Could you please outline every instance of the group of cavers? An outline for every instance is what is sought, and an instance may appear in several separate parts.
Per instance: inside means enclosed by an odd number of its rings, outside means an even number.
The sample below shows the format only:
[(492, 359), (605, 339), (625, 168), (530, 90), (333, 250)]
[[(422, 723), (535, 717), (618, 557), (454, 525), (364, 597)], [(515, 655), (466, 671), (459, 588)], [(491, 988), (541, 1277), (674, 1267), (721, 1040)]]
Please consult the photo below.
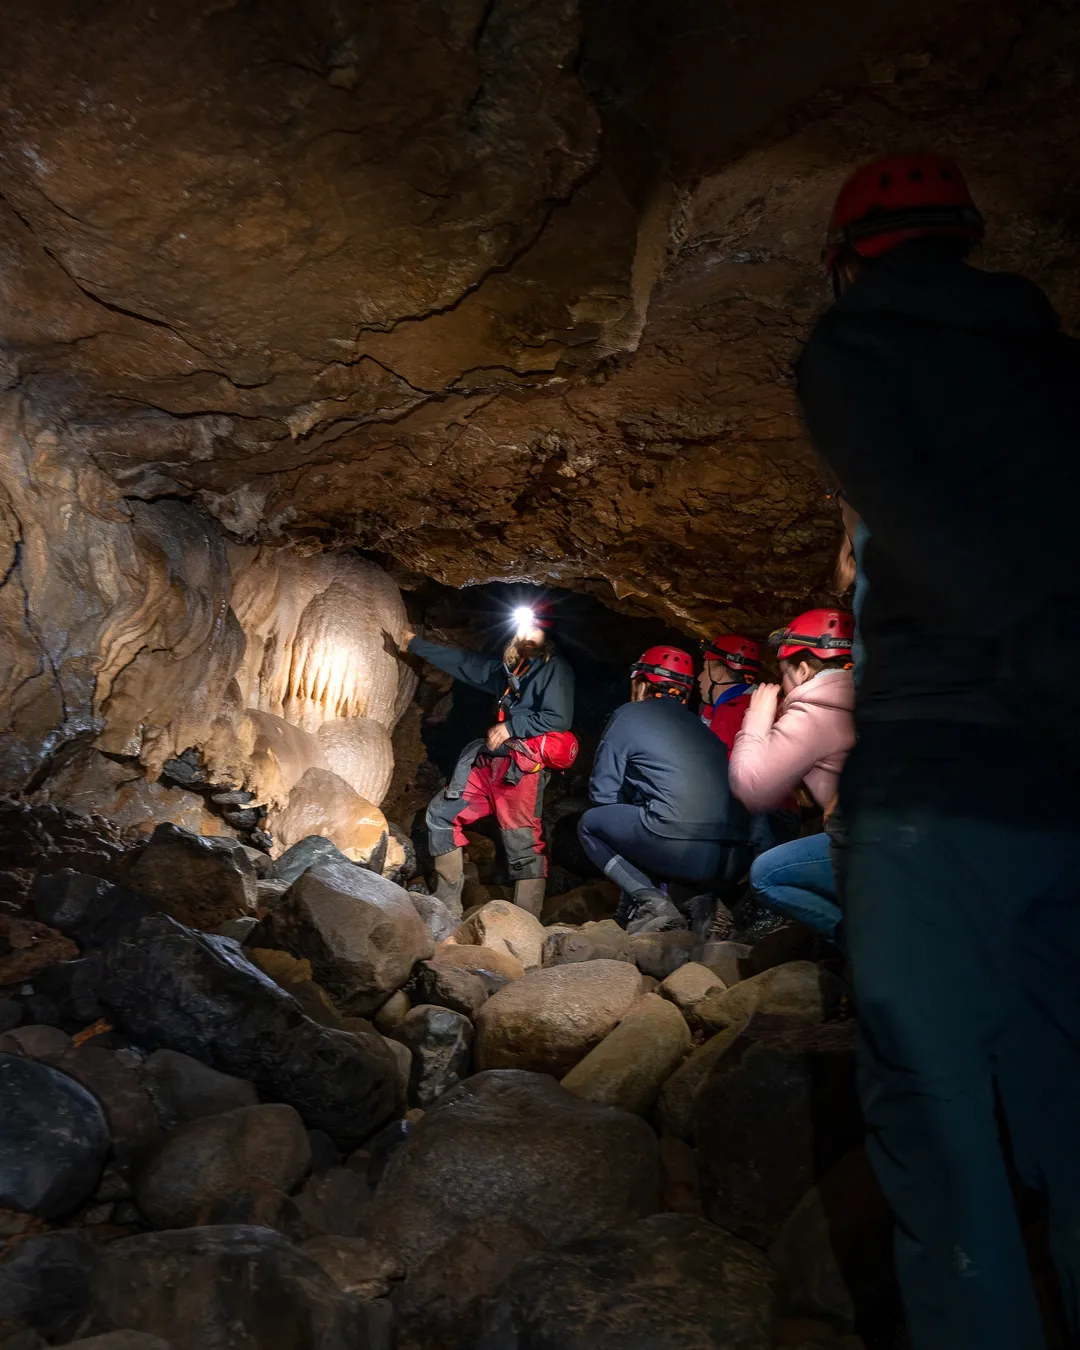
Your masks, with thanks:
[[(1020, 275), (978, 269), (967, 260), (985, 229), (959, 166), (933, 153), (885, 157), (857, 171), (838, 194), (822, 255), (835, 293), (797, 363), (798, 390), (808, 433), (838, 492), (856, 563), (854, 611), (814, 609), (777, 635), (782, 688), (757, 682), (761, 654), (752, 639), (726, 634), (707, 645), (700, 683), (705, 719), (687, 706), (696, 675), (688, 652), (654, 646), (631, 669), (631, 700), (615, 711), (600, 742), (579, 834), (587, 854), (623, 891), (619, 918), (633, 929), (684, 924), (686, 894), (752, 863), (751, 882), (769, 904), (835, 939), (847, 961), (860, 1035), (860, 1090), (871, 1160), (895, 1216), (897, 1266), (912, 1350), (1046, 1350), (1049, 1334), (1031, 1276), (1022, 1213), (1040, 1204), (1057, 1273), (1057, 1344), (1080, 1346), (1080, 478), (1080, 355), (1044, 292)], [(409, 634), (409, 650), (498, 698), (498, 719), (432, 803), (427, 817), (441, 894), (461, 896), (463, 826), (495, 812), (521, 904), (538, 913), (545, 883), (539, 812), (546, 770), (571, 758), (572, 672), (550, 641), (551, 616), (540, 606), (499, 658), (451, 651)], [(782, 838), (790, 792), (800, 784), (830, 816), (826, 834)]]

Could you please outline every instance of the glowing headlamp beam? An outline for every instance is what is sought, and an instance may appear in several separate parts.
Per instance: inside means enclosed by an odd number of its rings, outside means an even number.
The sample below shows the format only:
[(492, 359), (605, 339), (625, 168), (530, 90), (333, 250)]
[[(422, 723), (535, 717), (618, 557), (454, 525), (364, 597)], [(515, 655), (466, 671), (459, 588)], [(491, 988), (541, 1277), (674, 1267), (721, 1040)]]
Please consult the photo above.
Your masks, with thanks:
[(536, 626), (534, 611), (531, 607), (523, 606), (514, 608), (513, 619), (517, 636), (522, 637), (531, 632)]

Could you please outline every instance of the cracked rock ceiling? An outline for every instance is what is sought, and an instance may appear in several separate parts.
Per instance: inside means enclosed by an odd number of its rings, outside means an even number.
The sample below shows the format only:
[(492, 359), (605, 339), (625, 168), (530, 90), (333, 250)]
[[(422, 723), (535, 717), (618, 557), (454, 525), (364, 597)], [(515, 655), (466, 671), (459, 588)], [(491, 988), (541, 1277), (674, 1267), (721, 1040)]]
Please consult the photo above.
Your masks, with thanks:
[(1080, 162), (1075, 88), (1080, 22), (1076, 4), (821, 0), (211, 0), (7, 0), (0, 11), (0, 377), (77, 466), (91, 460), (127, 499), (192, 498), (240, 540), (292, 538), (309, 547), (357, 546), (450, 584), (518, 576), (589, 589), (701, 631), (718, 619), (762, 627), (825, 587), (838, 534), (793, 403), (791, 360), (828, 295), (817, 263), (822, 222), (839, 181), (858, 160), (890, 148), (929, 144), (962, 157), (990, 221), (989, 264), (1022, 268), (1047, 287), (1071, 324), (1080, 310), (1074, 231)]

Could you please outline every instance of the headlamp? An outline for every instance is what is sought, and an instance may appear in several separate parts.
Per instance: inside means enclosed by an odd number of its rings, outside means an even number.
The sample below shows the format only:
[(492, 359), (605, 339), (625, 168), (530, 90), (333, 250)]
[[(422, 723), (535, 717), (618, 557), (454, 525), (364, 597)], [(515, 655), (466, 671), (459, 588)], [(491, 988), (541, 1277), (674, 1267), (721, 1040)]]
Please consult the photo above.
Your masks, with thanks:
[(513, 620), (516, 630), (516, 636), (521, 637), (525, 636), (536, 628), (536, 621), (533, 609), (527, 606), (522, 606), (514, 609), (513, 614)]

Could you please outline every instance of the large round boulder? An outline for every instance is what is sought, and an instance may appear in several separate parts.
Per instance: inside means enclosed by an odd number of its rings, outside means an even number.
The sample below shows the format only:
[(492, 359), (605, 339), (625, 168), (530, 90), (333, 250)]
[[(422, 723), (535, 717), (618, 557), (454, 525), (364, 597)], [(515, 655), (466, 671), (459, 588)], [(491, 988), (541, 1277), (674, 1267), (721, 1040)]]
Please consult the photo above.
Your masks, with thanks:
[(73, 1078), (44, 1063), (15, 1054), (0, 1053), (0, 1208), (32, 1213), (48, 1220), (65, 1216), (91, 1196), (101, 1175), (110, 1145), (109, 1129), (101, 1104)]
[(562, 1077), (615, 1027), (645, 991), (642, 979), (634, 965), (620, 961), (599, 960), (539, 969), (495, 993), (477, 1013), (476, 1063), (479, 1069), (523, 1068)]
[(576, 1098), (549, 1077), (515, 1070), (477, 1074), (443, 1096), (413, 1128), (406, 1142), (393, 1153), (377, 1193), (378, 1235), (402, 1253), (411, 1268), (451, 1242), (471, 1223), (507, 1218), (536, 1233), (540, 1242), (553, 1244), (596, 1233), (654, 1212), (659, 1208), (661, 1177), (658, 1142), (652, 1130), (637, 1116)]
[(491, 900), (473, 913), (458, 927), (455, 937), (462, 944), (483, 946), (506, 952), (520, 960), (525, 970), (541, 965), (546, 931), (538, 919), (520, 906), (505, 900)]
[(673, 1004), (655, 994), (647, 994), (626, 1016), (613, 1031), (571, 1069), (562, 1081), (564, 1088), (584, 1098), (644, 1115), (652, 1110), (663, 1084), (691, 1049), (691, 1034), (683, 1016)]
[(275, 941), (296, 955), (310, 960), (314, 977), (344, 1013), (362, 1017), (378, 1009), (408, 978), (416, 962), (431, 957), (435, 944), (406, 890), (376, 874), (347, 862), (310, 868), (293, 883), (269, 923)]

